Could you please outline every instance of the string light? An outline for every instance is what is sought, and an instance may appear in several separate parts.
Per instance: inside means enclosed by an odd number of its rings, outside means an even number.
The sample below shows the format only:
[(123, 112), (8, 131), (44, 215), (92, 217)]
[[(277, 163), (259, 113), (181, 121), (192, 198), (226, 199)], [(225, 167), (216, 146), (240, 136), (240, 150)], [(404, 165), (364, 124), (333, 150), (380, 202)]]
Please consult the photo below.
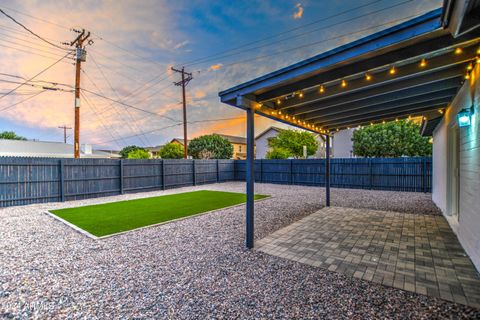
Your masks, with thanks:
[(342, 80), (341, 83), (341, 87), (345, 88), (347, 85), (346, 81), (344, 80)]
[(368, 81), (369, 81), (373, 78), (372, 77), (370, 74), (366, 73), (365, 75), (365, 79)]
[(420, 63), (420, 67), (422, 67), (422, 68), (426, 67), (427, 63), (425, 59), (422, 59)]
[(320, 93), (324, 93), (325, 91), (324, 87), (322, 84), (320, 87), (320, 91), (319, 89)]
[(386, 123), (384, 119), (382, 122), (382, 124), (385, 124)]
[(279, 99), (277, 99), (277, 104), (280, 105), (281, 104), (281, 100)]
[(465, 79), (468, 80), (470, 79), (470, 74), (467, 72), (465, 76)]
[(476, 53), (479, 55), (480, 55), (480, 48), (479, 46)]
[(280, 111), (278, 111), (278, 114), (281, 115), (283, 113)]
[(467, 67), (468, 72), (469, 71), (473, 69), (473, 66), (471, 62)]
[(303, 92), (300, 92), (299, 94), (299, 98), (303, 98), (304, 95)]
[(437, 111), (441, 114), (443, 114), (444, 113), (442, 109), (440, 109)]
[(476, 63), (479, 64), (480, 64), (480, 58), (478, 55), (476, 58)]
[(370, 126), (373, 126), (373, 122), (372, 123), (371, 121)]
[(396, 68), (393, 66), (392, 66), (389, 71), (390, 74), (392, 75), (396, 74)]
[(399, 120), (400, 119), (396, 118), (395, 121), (398, 122)]
[(463, 51), (461, 47), (459, 47), (455, 49), (454, 53), (458, 55), (462, 53)]

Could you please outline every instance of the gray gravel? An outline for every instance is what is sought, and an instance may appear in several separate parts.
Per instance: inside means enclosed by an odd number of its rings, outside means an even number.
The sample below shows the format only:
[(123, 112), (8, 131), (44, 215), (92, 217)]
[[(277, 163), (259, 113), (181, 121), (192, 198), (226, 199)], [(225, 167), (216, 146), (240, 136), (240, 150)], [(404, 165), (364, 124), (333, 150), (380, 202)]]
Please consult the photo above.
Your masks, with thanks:
[[(176, 222), (132, 232), (102, 240), (92, 240), (44, 214), (43, 210), (200, 189), (244, 191), (244, 183), (226, 183), (206, 186), (97, 199), (9, 208), (0, 211), (0, 317), (17, 319), (32, 318), (75, 318), (102, 319), (125, 318), (168, 318), (191, 319), (222, 318), (320, 318), (331, 319), (398, 318), (480, 318), (480, 311), (460, 305), (375, 284), (253, 251), (243, 249), (244, 207), (231, 208)], [(256, 204), (256, 237), (260, 238), (299, 219), (323, 206), (323, 189), (310, 187), (256, 184), (256, 192), (275, 196)], [(438, 210), (429, 200), (429, 194), (332, 189), (332, 198), (335, 205), (389, 209), (426, 214), (438, 214)]]

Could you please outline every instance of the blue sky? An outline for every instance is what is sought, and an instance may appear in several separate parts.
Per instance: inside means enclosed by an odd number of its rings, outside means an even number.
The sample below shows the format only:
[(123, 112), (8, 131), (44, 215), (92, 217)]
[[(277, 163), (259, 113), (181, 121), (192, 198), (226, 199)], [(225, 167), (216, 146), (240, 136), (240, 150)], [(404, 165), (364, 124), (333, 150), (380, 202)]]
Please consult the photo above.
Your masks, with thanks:
[[(442, 0), (280, 1), (185, 1), (35, 1), (31, 0), (17, 1), (6, 0), (0, 4), (2, 9), (42, 36), (58, 42), (70, 40), (74, 37), (70, 27), (85, 28), (92, 32), (93, 45), (87, 47), (88, 55), (82, 74), (82, 87), (105, 96), (162, 115), (156, 116), (117, 104), (87, 92), (82, 102), (81, 142), (101, 147), (117, 149), (129, 144), (148, 145), (159, 145), (182, 135), (181, 120), (180, 88), (173, 85), (179, 76), (169, 71), (170, 67), (185, 64), (187, 70), (193, 73), (194, 79), (188, 86), (188, 109), (189, 121), (229, 118), (231, 120), (193, 123), (188, 126), (190, 137), (213, 132), (244, 136), (245, 124), (242, 112), (219, 102), (218, 91), (240, 83), (388, 27), (441, 6)], [(13, 106), (0, 112), (0, 131), (12, 130), (30, 139), (61, 141), (64, 133), (56, 127), (64, 124), (73, 126), (73, 93), (45, 92), (22, 102), (40, 89), (23, 87), (18, 94), (7, 96), (0, 100), (0, 110)], [(0, 72), (29, 78), (57, 60), (62, 52), (28, 34), (3, 15), (0, 19)], [(36, 79), (74, 85), (74, 65), (63, 61)], [(274, 123), (267, 119), (258, 119), (255, 131), (260, 132)], [(16, 85), (2, 82), (0, 92), (6, 92)], [(0, 76), (4, 80), (13, 79), (6, 76)]]

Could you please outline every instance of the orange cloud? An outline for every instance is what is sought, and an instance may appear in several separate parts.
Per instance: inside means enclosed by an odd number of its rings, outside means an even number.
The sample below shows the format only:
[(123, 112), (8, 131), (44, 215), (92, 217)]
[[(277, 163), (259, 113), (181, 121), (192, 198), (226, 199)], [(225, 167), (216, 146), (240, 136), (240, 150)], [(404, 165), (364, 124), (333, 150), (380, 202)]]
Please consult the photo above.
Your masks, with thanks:
[(299, 19), (302, 18), (304, 10), (301, 3), (297, 3), (295, 7), (296, 9), (296, 10), (293, 15), (294, 20), (295, 19)]
[(211, 66), (210, 66), (208, 70), (211, 71), (216, 71), (222, 68), (223, 64), (219, 63)]
[(200, 99), (204, 98), (205, 96), (206, 98), (206, 92), (202, 90), (197, 90), (195, 93), (195, 98)]

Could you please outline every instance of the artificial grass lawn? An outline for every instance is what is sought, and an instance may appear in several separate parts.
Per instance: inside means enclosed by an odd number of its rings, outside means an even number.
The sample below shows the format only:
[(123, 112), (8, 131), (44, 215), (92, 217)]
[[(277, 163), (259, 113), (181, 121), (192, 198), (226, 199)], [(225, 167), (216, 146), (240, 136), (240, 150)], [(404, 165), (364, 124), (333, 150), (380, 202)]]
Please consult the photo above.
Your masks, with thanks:
[[(246, 201), (246, 195), (242, 193), (224, 192), (203, 190), (162, 196), (94, 205), (55, 210), (49, 211), (61, 218), (94, 235), (99, 237), (160, 223), (197, 214), (243, 203)], [(266, 195), (255, 195), (255, 200), (267, 197)]]

